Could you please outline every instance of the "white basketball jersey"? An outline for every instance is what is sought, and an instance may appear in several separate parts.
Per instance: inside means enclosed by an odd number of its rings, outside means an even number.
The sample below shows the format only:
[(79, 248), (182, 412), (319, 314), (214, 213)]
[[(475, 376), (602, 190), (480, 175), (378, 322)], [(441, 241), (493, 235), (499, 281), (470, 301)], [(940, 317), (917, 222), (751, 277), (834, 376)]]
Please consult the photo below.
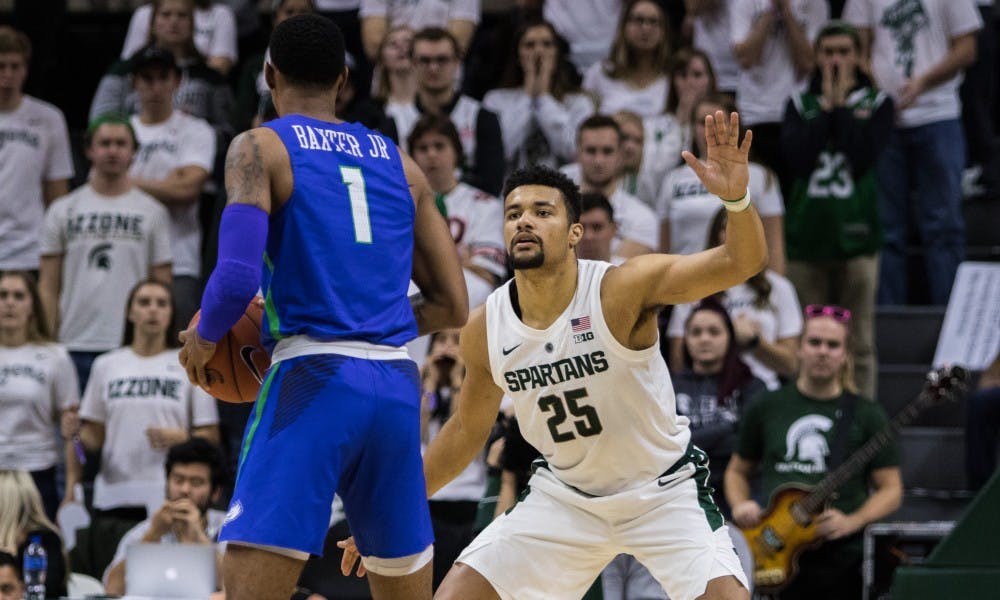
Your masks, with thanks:
[(509, 291), (513, 280), (493, 292), (487, 301), (486, 316), (490, 365), (494, 380), (513, 400), (523, 438), (540, 451), (553, 473), (564, 483), (590, 495), (604, 496), (641, 486), (665, 472), (685, 454), (690, 438), (687, 417), (677, 416), (671, 380), (657, 343), (643, 350), (629, 350), (614, 338), (605, 321), (600, 297), (601, 279), (612, 264), (578, 259), (578, 287), (567, 309), (545, 330), (531, 329), (514, 313)]

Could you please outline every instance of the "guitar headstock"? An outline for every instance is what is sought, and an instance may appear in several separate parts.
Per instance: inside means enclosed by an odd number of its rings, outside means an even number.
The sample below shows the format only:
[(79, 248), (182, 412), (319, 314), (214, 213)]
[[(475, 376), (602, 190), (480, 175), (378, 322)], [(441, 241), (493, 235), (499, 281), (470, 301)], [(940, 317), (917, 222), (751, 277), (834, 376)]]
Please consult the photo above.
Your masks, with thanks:
[(969, 370), (955, 364), (930, 371), (926, 375), (924, 387), (920, 397), (924, 407), (942, 405), (955, 400), (966, 393), (970, 378)]

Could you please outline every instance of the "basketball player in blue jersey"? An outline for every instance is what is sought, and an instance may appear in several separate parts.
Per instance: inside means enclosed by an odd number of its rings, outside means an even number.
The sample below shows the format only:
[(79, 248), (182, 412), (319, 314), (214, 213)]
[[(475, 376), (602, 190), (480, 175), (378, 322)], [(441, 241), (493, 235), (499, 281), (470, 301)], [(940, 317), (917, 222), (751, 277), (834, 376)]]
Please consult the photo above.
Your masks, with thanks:
[[(545, 459), (534, 471), (525, 496), (466, 547), (436, 593), (439, 600), (540, 600), (581, 597), (606, 564), (620, 553), (632, 554), (645, 565), (673, 600), (748, 600), (747, 581), (708, 485), (708, 456), (691, 444), (687, 418), (677, 414), (672, 384), (658, 346), (657, 313), (662, 305), (690, 302), (737, 284), (763, 268), (768, 258), (761, 220), (747, 197), (749, 132), (740, 145), (737, 114), (707, 116), (708, 153), (705, 164), (686, 151), (683, 156), (709, 190), (731, 211), (724, 245), (691, 255), (650, 254), (633, 258), (616, 267), (606, 262), (578, 260), (574, 251), (581, 238), (579, 190), (567, 177), (539, 166), (512, 173), (504, 190), (504, 236), (516, 277), (492, 293), (483, 307), (475, 310), (461, 334), (460, 346), (467, 373), (453, 414), (425, 453), (425, 474), (430, 494), (458, 475), (484, 445), (504, 393), (512, 398), (522, 434)], [(349, 573), (356, 557), (348, 539), (342, 568)]]
[[(193, 382), (206, 384), (205, 365), (214, 352), (214, 345), (239, 318), (260, 286), (264, 292), (265, 316), (261, 338), (273, 355), (245, 434), (233, 499), (219, 539), (228, 542), (223, 571), (227, 599), (288, 599), (309, 553), (321, 555), (335, 491), (341, 496), (376, 598), (430, 598), (433, 542), (419, 447), (419, 374), (402, 345), (419, 335), (464, 324), (468, 313), (465, 284), (451, 237), (422, 172), (385, 137), (360, 125), (338, 121), (333, 111), (338, 91), (347, 79), (342, 34), (330, 20), (307, 14), (287, 20), (273, 30), (265, 73), (280, 118), (236, 137), (228, 151), (225, 176), (229, 202), (221, 218), (218, 265), (205, 286), (200, 323), (184, 332), (181, 360)], [(422, 301), (411, 303), (406, 292), (411, 275), (422, 291)]]

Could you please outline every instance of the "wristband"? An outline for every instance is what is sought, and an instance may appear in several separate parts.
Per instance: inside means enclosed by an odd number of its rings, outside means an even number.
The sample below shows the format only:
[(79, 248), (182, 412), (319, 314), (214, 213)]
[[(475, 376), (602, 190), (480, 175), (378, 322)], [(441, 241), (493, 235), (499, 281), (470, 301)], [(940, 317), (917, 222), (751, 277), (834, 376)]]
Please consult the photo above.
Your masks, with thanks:
[(729, 200), (721, 199), (724, 207), (727, 211), (736, 212), (743, 212), (750, 204), (749, 190), (747, 190), (743, 197), (735, 200)]

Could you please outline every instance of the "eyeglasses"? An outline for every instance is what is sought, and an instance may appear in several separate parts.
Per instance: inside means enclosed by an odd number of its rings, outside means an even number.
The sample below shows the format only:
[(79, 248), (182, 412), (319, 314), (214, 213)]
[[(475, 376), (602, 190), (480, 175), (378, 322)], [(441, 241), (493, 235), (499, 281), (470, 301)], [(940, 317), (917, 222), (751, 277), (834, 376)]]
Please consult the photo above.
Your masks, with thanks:
[(444, 55), (430, 56), (415, 56), (414, 60), (419, 66), (428, 67), (432, 65), (445, 66), (456, 60), (453, 56)]
[(831, 317), (837, 322), (845, 324), (849, 322), (852, 314), (850, 310), (845, 308), (833, 305), (827, 305), (811, 304), (806, 306), (804, 312), (807, 319), (810, 319), (825, 316)]

